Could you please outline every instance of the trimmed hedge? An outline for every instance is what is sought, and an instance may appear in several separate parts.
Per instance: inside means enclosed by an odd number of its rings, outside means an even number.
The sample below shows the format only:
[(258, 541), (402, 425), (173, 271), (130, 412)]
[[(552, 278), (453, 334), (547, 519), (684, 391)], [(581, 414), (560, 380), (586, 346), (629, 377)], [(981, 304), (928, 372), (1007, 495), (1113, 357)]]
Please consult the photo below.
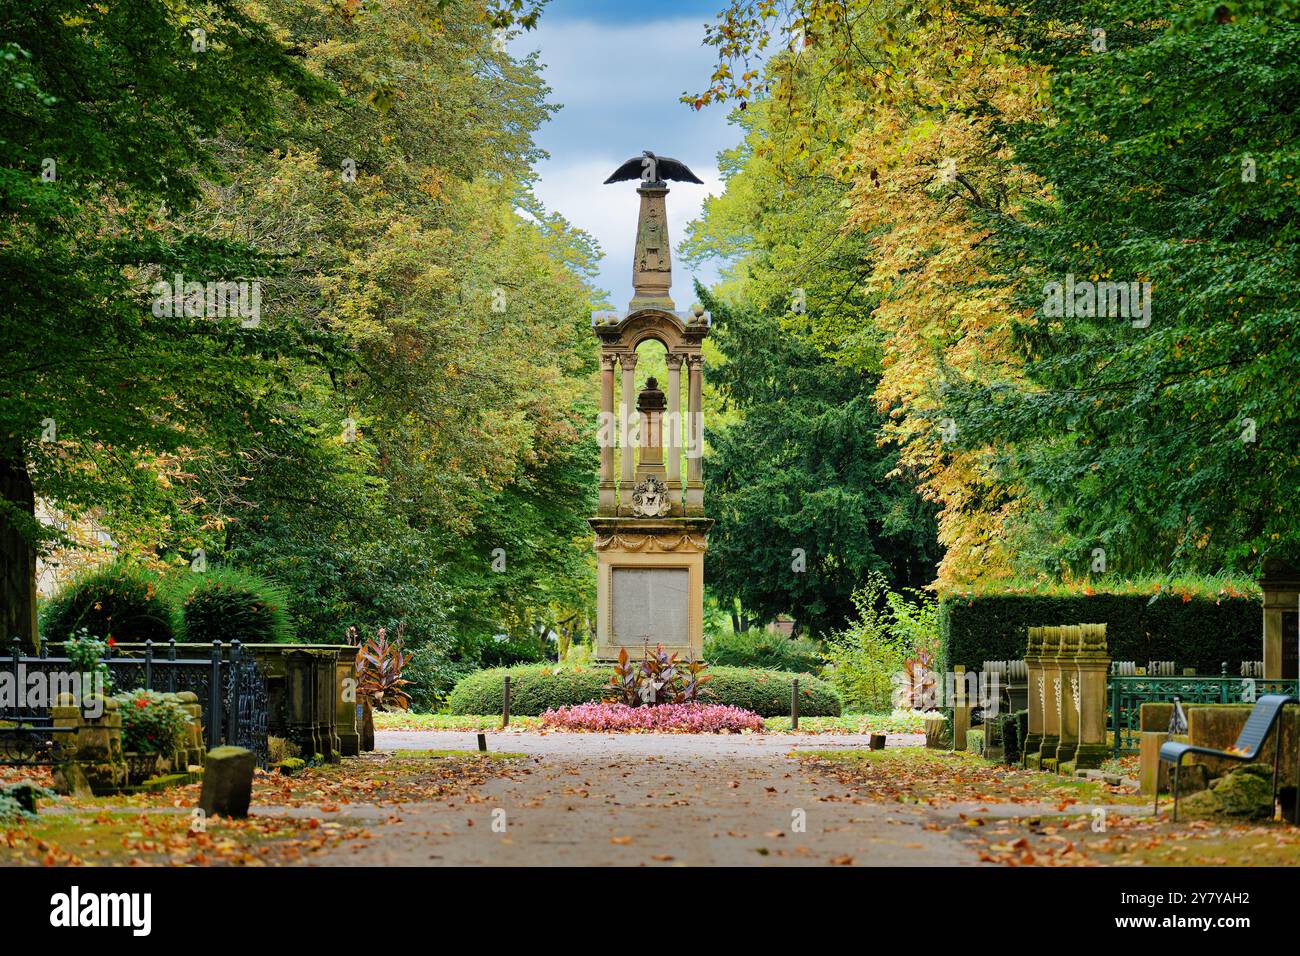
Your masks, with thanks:
[[(461, 679), (452, 691), (448, 700), (450, 712), (456, 715), (500, 713), (505, 673), (511, 675), (511, 713), (523, 716), (537, 716), (549, 709), (601, 700), (608, 691), (612, 668), (603, 666), (569, 668), (552, 665), (531, 665), (478, 671)], [(740, 707), (764, 717), (789, 715), (792, 680), (797, 677), (800, 682), (800, 716), (840, 716), (843, 704), (837, 692), (827, 683), (815, 677), (787, 672), (717, 666), (707, 670), (713, 678), (707, 685), (713, 695), (708, 702)]]
[(788, 671), (818, 675), (822, 668), (819, 643), (803, 639), (795, 639), (761, 630), (751, 630), (743, 633), (726, 632), (706, 637), (703, 648), (703, 659), (712, 665)]
[(1133, 660), (1143, 667), (1150, 660), (1173, 660), (1202, 674), (1218, 674), (1224, 660), (1233, 674), (1241, 660), (1258, 660), (1262, 654), (1262, 607), (1259, 598), (1247, 596), (1183, 597), (1171, 594), (1154, 597), (1151, 593), (1072, 595), (996, 593), (946, 595), (940, 603), (941, 671), (948, 672), (957, 664), (976, 669), (986, 660), (1018, 659), (1024, 657), (1028, 627), (1105, 622), (1110, 656), (1115, 660)]

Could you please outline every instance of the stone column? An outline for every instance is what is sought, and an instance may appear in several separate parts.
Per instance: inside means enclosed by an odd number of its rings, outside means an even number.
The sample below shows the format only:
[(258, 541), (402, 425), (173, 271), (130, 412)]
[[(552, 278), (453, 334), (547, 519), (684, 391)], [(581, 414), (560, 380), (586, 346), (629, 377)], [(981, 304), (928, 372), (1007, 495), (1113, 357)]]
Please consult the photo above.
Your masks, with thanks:
[(621, 490), (625, 504), (630, 504), (631, 486), (634, 480), (635, 468), (635, 446), (630, 440), (630, 434), (635, 412), (635, 370), (638, 356), (633, 352), (619, 354), (619, 363), (622, 370), (622, 405), (620, 414), (621, 482), (626, 486)]
[(666, 423), (666, 438), (664, 445), (667, 458), (667, 485), (673, 505), (674, 514), (681, 514), (681, 429), (682, 425), (681, 406), (680, 373), (683, 357), (680, 353), (667, 353), (666, 358), (668, 373), (668, 413)]
[(1061, 681), (1059, 659), (1060, 627), (1041, 627), (1042, 643), (1040, 662), (1042, 674), (1042, 693), (1041, 704), (1043, 712), (1043, 734), (1039, 749), (1040, 759), (1034, 764), (1037, 769), (1050, 769), (1049, 764), (1054, 761), (1059, 742), (1060, 729)]
[(1043, 738), (1043, 717), (1045, 696), (1043, 682), (1044, 678), (1041, 664), (1042, 644), (1042, 627), (1028, 627), (1028, 641), (1024, 658), (1027, 668), (1028, 692), (1027, 696), (1028, 724), (1026, 739), (1021, 741), (1022, 755), (1022, 765), (1029, 766), (1030, 758), (1037, 761)]
[(647, 475), (653, 475), (663, 480), (665, 473), (663, 461), (662, 419), (666, 404), (666, 399), (655, 378), (651, 377), (638, 395), (637, 410), (640, 416), (640, 437), (638, 466), (636, 472), (637, 480), (642, 481)]
[(636, 190), (641, 197), (633, 265), (633, 282), (634, 294), (629, 311), (651, 308), (673, 311), (675, 306), (670, 296), (671, 282), (671, 248), (669, 240), (665, 198), (669, 191), (664, 185), (644, 185)]
[(614, 407), (614, 375), (615, 357), (611, 355), (601, 355), (601, 367), (600, 418), (598, 433), (601, 439), (598, 515), (615, 515), (617, 510), (617, 497), (614, 470), (614, 447), (618, 438), (617, 419)]
[(1106, 708), (1107, 704), (1107, 677), (1110, 665), (1105, 624), (1085, 624), (1080, 626), (1081, 638), (1076, 660), (1079, 684), (1078, 741), (1074, 762), (1075, 769), (1096, 769), (1108, 757)]
[(964, 665), (956, 665), (954, 669), (954, 684), (951, 704), (953, 712), (952, 747), (953, 751), (965, 751), (967, 747), (967, 739), (970, 726), (970, 719), (972, 704), (967, 693), (966, 674)]
[[(1299, 628), (1297, 624), (1300, 600), (1300, 571), (1280, 561), (1269, 559), (1264, 562), (1260, 583), (1263, 594), (1263, 658), (1265, 679), (1295, 678), (1297, 675), (1289, 662), (1285, 663), (1287, 642), (1296, 642)], [(1292, 655), (1297, 651), (1293, 646)]]
[(703, 441), (702, 412), (702, 380), (703, 358), (701, 354), (686, 355), (688, 370), (687, 465), (687, 481), (685, 511), (687, 515), (703, 515), (702, 447)]
[(339, 752), (341, 756), (357, 756), (360, 752), (360, 738), (356, 723), (356, 694), (347, 692), (349, 687), (355, 687), (355, 661), (359, 648), (351, 645), (344, 645), (339, 648), (335, 665), (335, 685), (334, 690), (336, 735), (338, 739)]
[(1068, 770), (1067, 764), (1072, 764), (1078, 744), (1079, 707), (1081, 700), (1077, 657), (1080, 638), (1078, 624), (1059, 628), (1061, 636), (1058, 657), (1061, 684), (1059, 708), (1060, 712), (1059, 739), (1056, 755), (1056, 768), (1059, 773)]

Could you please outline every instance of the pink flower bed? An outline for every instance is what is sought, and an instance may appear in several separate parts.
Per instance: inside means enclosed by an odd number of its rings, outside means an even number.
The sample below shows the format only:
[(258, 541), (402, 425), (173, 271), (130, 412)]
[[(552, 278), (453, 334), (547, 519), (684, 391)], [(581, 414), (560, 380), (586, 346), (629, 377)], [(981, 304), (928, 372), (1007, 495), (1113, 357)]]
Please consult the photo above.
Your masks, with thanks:
[(621, 703), (587, 703), (545, 711), (541, 716), (542, 728), (555, 730), (601, 732), (695, 733), (739, 733), (744, 731), (763, 732), (764, 721), (757, 714), (734, 706), (696, 703), (655, 705), (633, 708)]

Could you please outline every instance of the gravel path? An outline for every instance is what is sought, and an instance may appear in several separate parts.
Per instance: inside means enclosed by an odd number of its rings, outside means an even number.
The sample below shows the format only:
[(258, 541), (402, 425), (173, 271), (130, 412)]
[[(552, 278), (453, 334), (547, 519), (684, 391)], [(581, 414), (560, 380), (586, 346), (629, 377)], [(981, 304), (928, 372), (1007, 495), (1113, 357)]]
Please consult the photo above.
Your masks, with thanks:
[[(505, 777), (492, 780), (475, 795), (445, 804), (409, 804), (368, 843), (347, 845), (313, 858), (321, 865), (824, 865), (947, 865), (976, 863), (977, 850), (958, 835), (925, 828), (946, 817), (927, 808), (865, 801), (846, 793), (843, 784), (802, 771), (790, 751), (866, 747), (866, 738), (848, 735), (793, 736), (625, 735), (489, 733), (489, 750), (525, 754)], [(376, 741), (379, 750), (475, 750), (475, 734), (452, 732), (380, 732)], [(898, 735), (889, 745), (916, 744), (918, 735)]]

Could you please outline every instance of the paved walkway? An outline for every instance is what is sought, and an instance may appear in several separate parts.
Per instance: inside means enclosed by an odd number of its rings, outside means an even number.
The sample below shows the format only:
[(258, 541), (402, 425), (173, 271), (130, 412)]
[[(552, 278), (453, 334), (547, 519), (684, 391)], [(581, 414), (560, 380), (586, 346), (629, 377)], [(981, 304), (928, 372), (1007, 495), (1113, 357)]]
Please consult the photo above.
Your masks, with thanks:
[[(811, 865), (947, 865), (976, 863), (977, 850), (957, 833), (925, 828), (952, 819), (929, 808), (861, 801), (832, 779), (803, 773), (790, 751), (866, 747), (866, 738), (846, 735), (786, 736), (523, 734), (489, 734), (489, 750), (527, 754), (506, 777), (492, 780), (475, 795), (446, 804), (408, 805), (368, 843), (346, 845), (313, 859), (323, 865)], [(477, 749), (474, 733), (380, 732), (376, 740), (378, 749)], [(915, 735), (899, 736), (889, 744), (916, 743)]]

